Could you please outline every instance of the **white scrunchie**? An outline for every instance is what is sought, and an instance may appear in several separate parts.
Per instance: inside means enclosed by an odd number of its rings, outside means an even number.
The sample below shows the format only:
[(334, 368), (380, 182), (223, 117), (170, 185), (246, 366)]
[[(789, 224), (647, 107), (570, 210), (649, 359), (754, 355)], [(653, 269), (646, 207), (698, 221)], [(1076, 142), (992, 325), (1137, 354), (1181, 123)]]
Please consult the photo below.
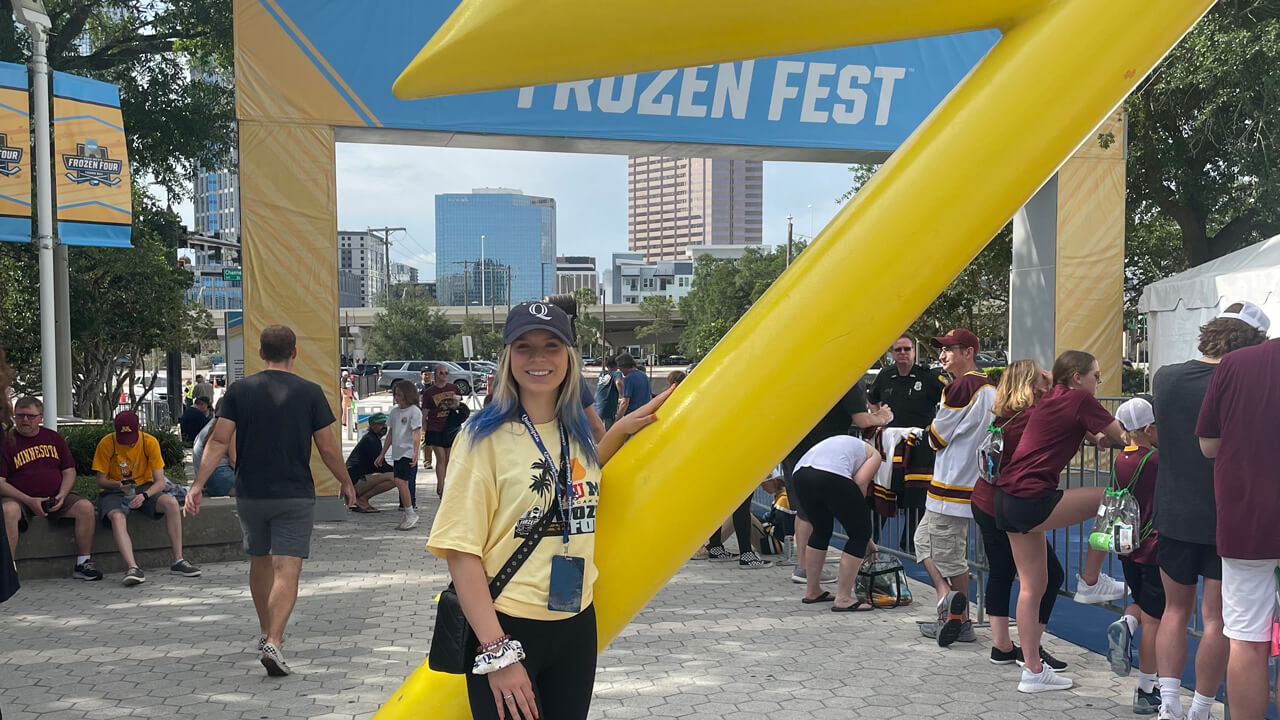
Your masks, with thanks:
[(477, 655), (473, 668), (473, 674), (480, 675), (488, 674), (504, 668), (524, 660), (526, 655), (520, 642), (516, 640), (508, 640), (501, 645), (489, 651)]

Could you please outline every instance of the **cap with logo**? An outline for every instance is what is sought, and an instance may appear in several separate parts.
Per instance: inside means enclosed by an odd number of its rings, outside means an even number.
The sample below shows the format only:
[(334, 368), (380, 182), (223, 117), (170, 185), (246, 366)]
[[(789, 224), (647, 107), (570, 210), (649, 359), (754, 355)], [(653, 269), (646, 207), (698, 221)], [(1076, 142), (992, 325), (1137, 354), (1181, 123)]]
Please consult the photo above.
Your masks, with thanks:
[(542, 302), (526, 302), (513, 307), (506, 318), (503, 335), (503, 343), (507, 346), (526, 333), (535, 330), (544, 330), (550, 332), (566, 344), (572, 344), (572, 331), (571, 322), (567, 314), (557, 306)]
[(381, 412), (377, 412), (369, 415), (368, 422), (371, 424), (375, 424), (379, 423), (384, 424), (388, 422), (388, 414)]
[(123, 411), (116, 415), (114, 420), (115, 434), (118, 443), (126, 445), (131, 445), (135, 444), (140, 436), (140, 422), (137, 414), (131, 411)]
[(1222, 312), (1216, 317), (1221, 318), (1229, 318), (1239, 320), (1264, 333), (1269, 332), (1270, 321), (1268, 317), (1260, 307), (1250, 302), (1241, 302), (1242, 308), (1237, 312)]
[(980, 348), (979, 341), (976, 335), (968, 329), (958, 328), (941, 337), (935, 337), (930, 340), (930, 344), (936, 348), (944, 348), (956, 346), (961, 346), (970, 348), (977, 352)]
[(1153, 408), (1150, 402), (1143, 398), (1133, 398), (1120, 405), (1116, 412), (1116, 417), (1124, 429), (1130, 432), (1141, 429), (1155, 422)]

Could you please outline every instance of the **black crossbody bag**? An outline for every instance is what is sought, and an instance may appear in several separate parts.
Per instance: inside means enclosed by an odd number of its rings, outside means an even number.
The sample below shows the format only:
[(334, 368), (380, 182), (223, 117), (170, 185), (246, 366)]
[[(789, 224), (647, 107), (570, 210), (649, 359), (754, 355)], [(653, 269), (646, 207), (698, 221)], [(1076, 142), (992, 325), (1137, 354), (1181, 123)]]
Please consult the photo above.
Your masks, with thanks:
[[(428, 657), (428, 664), (431, 670), (451, 674), (469, 674), (473, 668), (478, 640), (465, 616), (452, 582), (440, 595), (432, 640)], [(511, 579), (532, 553), (542, 538), (546, 529), (559, 514), (559, 499), (558, 495), (530, 533), (512, 555), (489, 584), (491, 600), (497, 598)]]

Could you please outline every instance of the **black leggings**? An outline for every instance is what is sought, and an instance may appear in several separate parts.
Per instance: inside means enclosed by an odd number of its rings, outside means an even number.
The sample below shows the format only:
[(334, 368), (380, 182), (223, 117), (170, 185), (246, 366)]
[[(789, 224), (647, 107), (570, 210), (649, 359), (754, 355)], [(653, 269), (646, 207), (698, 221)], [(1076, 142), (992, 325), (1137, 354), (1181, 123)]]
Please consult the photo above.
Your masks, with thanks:
[[(981, 510), (977, 505), (971, 505), (973, 517), (981, 532), (989, 569), (985, 593), (986, 611), (988, 615), (999, 617), (1010, 617), (1010, 601), (1016, 568), (1007, 532), (998, 528), (994, 517)], [(1047, 625), (1059, 591), (1065, 579), (1065, 574), (1052, 545), (1046, 542), (1047, 554), (1047, 585), (1039, 607), (1039, 623)]]
[[(504, 632), (521, 643), (526, 655), (523, 665), (531, 681), (540, 717), (558, 720), (583, 720), (587, 718), (592, 695), (597, 656), (595, 611), (593, 605), (576, 615), (562, 620), (547, 621), (519, 618), (497, 613)], [(470, 709), (475, 720), (498, 719), (494, 695), (487, 677), (468, 673), (466, 677)], [(508, 707), (507, 718), (514, 717)]]
[(870, 509), (861, 490), (851, 478), (810, 467), (802, 467), (795, 472), (794, 481), (797, 491), (802, 497), (813, 531), (807, 543), (809, 547), (825, 553), (830, 542), (836, 519), (840, 522), (848, 536), (843, 552), (860, 559), (865, 556), (866, 548), (872, 532)]
[[(751, 498), (750, 494), (739, 507), (732, 513), (732, 520), (740, 554), (752, 551), (750, 514)], [(717, 527), (709, 540), (709, 547), (723, 547), (723, 540), (721, 536), (721, 528)]]

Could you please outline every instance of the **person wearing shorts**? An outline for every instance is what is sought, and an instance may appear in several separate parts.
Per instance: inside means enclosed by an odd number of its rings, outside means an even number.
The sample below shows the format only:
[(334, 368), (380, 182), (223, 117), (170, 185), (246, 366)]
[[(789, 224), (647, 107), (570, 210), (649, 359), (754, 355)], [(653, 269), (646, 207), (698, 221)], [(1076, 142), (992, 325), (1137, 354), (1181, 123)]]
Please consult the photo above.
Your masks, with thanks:
[[(410, 530), (420, 521), (414, 502), (418, 460), (418, 450), (421, 443), (422, 425), (422, 413), (417, 404), (418, 396), (412, 384), (404, 379), (392, 384), (392, 395), (396, 405), (388, 415), (388, 431), (383, 438), (382, 455), (373, 462), (381, 466), (384, 460), (392, 464), (392, 480), (399, 492), (402, 515), (397, 530)], [(433, 447), (447, 447), (439, 438), (429, 442)]]
[(923, 635), (935, 638), (941, 648), (958, 641), (972, 642), (976, 640), (968, 614), (969, 568), (967, 553), (972, 494), (979, 475), (977, 448), (993, 417), (991, 410), (995, 399), (995, 386), (985, 374), (977, 370), (978, 338), (969, 330), (960, 328), (930, 340), (932, 347), (939, 349), (943, 368), (954, 378), (943, 390), (938, 410), (926, 433), (929, 445), (936, 453), (933, 477), (926, 497), (925, 512), (914, 534), (915, 558), (924, 566), (937, 593), (937, 623), (921, 625)]
[[(274, 324), (261, 331), (259, 352), (266, 369), (231, 384), (224, 395), (218, 423), (208, 439), (208, 451), (217, 455), (227, 451), (233, 435), (237, 450), (236, 503), (250, 565), (249, 582), (259, 625), (259, 659), (269, 676), (285, 676), (291, 672), (283, 656), (284, 633), (297, 599), (298, 581), (303, 561), (309, 554), (315, 503), (315, 484), (309, 467), (313, 443), (326, 467), (338, 481), (340, 497), (347, 506), (355, 503), (355, 492), (341, 455), (335, 425), (336, 419), (321, 387), (292, 373), (297, 354), (295, 333), (288, 327)], [(184, 511), (193, 515), (199, 513), (205, 486), (214, 470), (211, 464), (203, 464), (188, 493)]]
[[(1258, 345), (1239, 349), (1226, 355), (1215, 370), (1200, 410), (1196, 430), (1204, 456), (1214, 458), (1214, 485), (1217, 508), (1217, 546), (1222, 559), (1222, 592), (1224, 633), (1230, 642), (1227, 682), (1233, 718), (1261, 718), (1266, 710), (1269, 692), (1268, 660), (1275, 617), (1277, 574), (1280, 569), (1280, 534), (1275, 531), (1276, 518), (1280, 516), (1280, 484), (1275, 481), (1280, 462), (1280, 443), (1276, 443), (1275, 430), (1280, 424), (1280, 339), (1273, 339)], [(1270, 323), (1255, 305), (1238, 312), (1239, 318), (1265, 333)]]
[(1128, 492), (1137, 503), (1139, 511), (1137, 526), (1133, 528), (1135, 546), (1129, 554), (1120, 556), (1126, 583), (1133, 597), (1121, 618), (1110, 624), (1107, 630), (1109, 663), (1116, 675), (1127, 676), (1132, 670), (1132, 640), (1140, 624), (1142, 631), (1138, 659), (1139, 670), (1132, 708), (1135, 714), (1154, 714), (1161, 709), (1161, 695), (1158, 690), (1157, 641), (1165, 606), (1165, 596), (1157, 561), (1158, 535), (1154, 529), (1155, 492), (1160, 458), (1155, 448), (1159, 441), (1152, 404), (1144, 398), (1133, 398), (1119, 406), (1116, 415), (1124, 430), (1125, 448), (1115, 457), (1110, 488), (1113, 492)]
[(377, 495), (395, 488), (392, 473), (378, 466), (379, 459), (383, 457), (383, 438), (388, 431), (388, 417), (386, 413), (377, 412), (369, 415), (367, 430), (350, 453), (346, 462), (347, 471), (353, 482), (356, 494), (356, 502), (351, 507), (352, 512), (365, 513), (376, 513), (381, 512), (370, 504), (370, 500)]

